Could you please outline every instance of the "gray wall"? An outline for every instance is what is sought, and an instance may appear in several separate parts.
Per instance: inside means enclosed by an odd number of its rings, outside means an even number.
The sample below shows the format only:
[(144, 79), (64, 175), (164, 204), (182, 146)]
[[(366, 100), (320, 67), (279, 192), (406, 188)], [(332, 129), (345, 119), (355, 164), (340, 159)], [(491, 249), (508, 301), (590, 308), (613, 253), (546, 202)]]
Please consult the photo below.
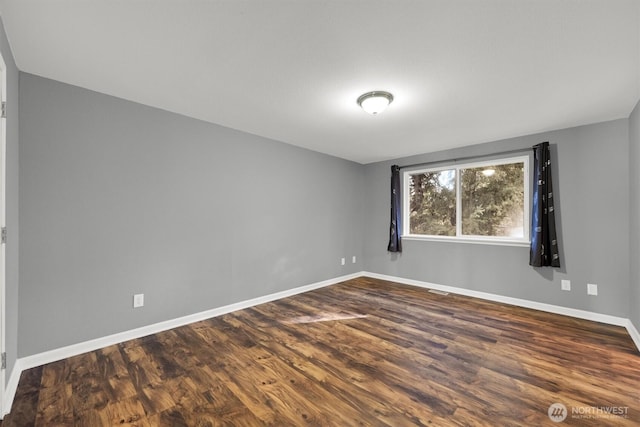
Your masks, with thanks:
[[(18, 318), (18, 353), (21, 357), (361, 270), (370, 271), (624, 317), (632, 317), (638, 326), (638, 263), (630, 264), (628, 247), (637, 260), (639, 236), (637, 221), (639, 180), (634, 167), (640, 148), (637, 108), (630, 120), (619, 120), (390, 161), (365, 166), (27, 74), (20, 74), (20, 211), (21, 225), (19, 310), (8, 306)], [(517, 148), (527, 148), (546, 139), (552, 144), (560, 246), (563, 265), (562, 269), (535, 269), (528, 266), (528, 248), (518, 247), (404, 240), (404, 252), (399, 256), (387, 254), (389, 166), (486, 154)], [(146, 307), (131, 309), (133, 293), (145, 293)], [(599, 284), (599, 297), (586, 296), (586, 283)], [(339, 266), (340, 257), (358, 256), (358, 263)], [(560, 279), (572, 280), (572, 292), (560, 291)]]
[(636, 106), (629, 118), (629, 139), (630, 143), (629, 152), (630, 190), (629, 196), (630, 204), (630, 229), (629, 233), (630, 243), (630, 284), (629, 317), (638, 331), (640, 328), (640, 101)]
[[(368, 271), (568, 307), (628, 318), (629, 275), (628, 238), (629, 210), (629, 155), (628, 119), (614, 121), (505, 140), (458, 149), (367, 165), (365, 169), (365, 216), (364, 249), (365, 267)], [(389, 210), (389, 184), (390, 166), (494, 153), (499, 151), (530, 147), (542, 141), (550, 141), (555, 162), (553, 172), (562, 266), (559, 270), (548, 268), (533, 268), (528, 265), (529, 249), (524, 247), (403, 240), (403, 253), (399, 256), (387, 253)], [(599, 294), (596, 298), (586, 294), (586, 283), (599, 284)], [(560, 279), (571, 279), (572, 292), (560, 291)]]
[[(20, 251), (19, 352), (21, 357), (362, 270), (362, 167), (358, 164), (23, 73), (20, 79), (20, 210), (22, 230)], [(132, 294), (145, 293), (145, 308), (132, 310)], [(340, 266), (340, 257), (348, 258), (347, 266)], [(353, 255), (358, 256), (356, 265), (350, 262)]]
[(5, 304), (5, 323), (7, 362), (6, 381), (10, 380), (9, 375), (12, 371), (17, 358), (18, 338), (18, 292), (19, 270), (19, 223), (18, 182), (19, 172), (18, 149), (19, 125), (18, 115), (19, 107), (19, 75), (1, 20), (0, 23), (0, 51), (7, 68), (7, 108), (6, 185), (6, 223), (8, 231), (8, 238), (6, 247)]

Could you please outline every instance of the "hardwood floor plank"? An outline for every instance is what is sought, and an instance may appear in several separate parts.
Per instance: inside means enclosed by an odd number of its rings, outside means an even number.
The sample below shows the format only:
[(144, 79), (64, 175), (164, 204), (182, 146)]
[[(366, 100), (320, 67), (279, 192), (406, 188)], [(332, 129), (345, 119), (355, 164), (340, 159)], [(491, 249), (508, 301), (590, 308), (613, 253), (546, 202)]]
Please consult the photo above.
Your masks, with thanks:
[[(353, 337), (342, 337), (342, 341), (332, 334), (335, 342), (330, 346), (318, 341), (306, 349), (311, 352), (305, 356), (324, 360), (326, 369), (331, 369), (337, 367), (362, 389), (387, 402), (391, 402), (392, 409), (401, 413), (418, 425), (427, 425), (437, 420), (441, 426), (446, 422), (441, 417), (446, 415), (447, 410), (442, 408), (446, 406), (435, 397), (413, 388), (413, 381), (398, 386), (396, 379), (371, 365), (361, 361), (359, 355), (354, 355), (346, 343), (353, 341)], [(305, 339), (301, 332), (289, 324), (280, 326), (294, 335), (302, 336), (301, 344), (311, 340), (316, 335), (315, 324), (305, 324), (309, 332), (309, 339)], [(255, 311), (268, 310), (264, 305), (251, 309)], [(293, 342), (294, 348), (300, 349), (301, 343)], [(432, 405), (416, 405), (416, 402), (426, 403), (430, 401)]]
[[(357, 387), (349, 376), (350, 372), (335, 370), (329, 358), (327, 362), (321, 359), (305, 356), (305, 350), (298, 351), (291, 341), (285, 340), (280, 341), (274, 333), (265, 331), (265, 338), (261, 338), (262, 345), (269, 349), (292, 368), (319, 384), (332, 396), (341, 395), (341, 401), (360, 411), (360, 416), (355, 425), (400, 425), (401, 421), (395, 419), (396, 412), (388, 405), (368, 393), (364, 393)], [(245, 312), (243, 318), (243, 322), (251, 322)], [(327, 404), (336, 405), (335, 399), (329, 399)], [(327, 412), (333, 412), (341, 406), (336, 407)]]
[[(569, 410), (565, 425), (640, 426), (640, 354), (623, 328), (461, 296), (432, 294), (423, 289), (370, 278), (360, 278), (104, 348), (23, 372), (12, 411), (1, 426), (176, 426), (489, 426), (556, 425), (546, 414), (551, 403), (563, 403)], [(614, 416), (581, 417), (583, 413), (609, 407), (626, 408), (626, 417)]]

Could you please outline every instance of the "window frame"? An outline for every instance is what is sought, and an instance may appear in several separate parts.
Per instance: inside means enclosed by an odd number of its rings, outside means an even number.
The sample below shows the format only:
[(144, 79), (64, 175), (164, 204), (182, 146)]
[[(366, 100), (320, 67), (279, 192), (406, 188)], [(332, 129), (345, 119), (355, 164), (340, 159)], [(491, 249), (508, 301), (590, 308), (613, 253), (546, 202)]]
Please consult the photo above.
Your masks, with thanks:
[[(462, 163), (453, 163), (435, 167), (419, 168), (402, 171), (402, 220), (403, 224), (402, 231), (402, 239), (413, 240), (459, 242), (479, 244), (491, 244), (513, 246), (530, 246), (530, 228), (531, 184), (530, 167), (531, 155), (520, 155), (511, 157), (497, 158), (486, 160), (471, 161)], [(462, 235), (462, 200), (460, 170), (491, 166), (496, 166), (523, 162), (524, 218), (523, 217), (524, 231), (523, 237), (517, 238), (498, 236)], [(456, 207), (456, 236), (410, 234), (410, 196), (409, 187), (411, 175), (429, 172), (437, 172), (455, 169)]]

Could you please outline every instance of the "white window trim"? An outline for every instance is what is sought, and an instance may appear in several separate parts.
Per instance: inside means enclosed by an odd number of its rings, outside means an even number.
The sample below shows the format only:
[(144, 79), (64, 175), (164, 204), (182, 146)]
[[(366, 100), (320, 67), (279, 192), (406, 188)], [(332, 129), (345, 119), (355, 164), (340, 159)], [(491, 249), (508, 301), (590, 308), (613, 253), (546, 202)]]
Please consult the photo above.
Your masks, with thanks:
[[(530, 156), (524, 155), (515, 157), (501, 158), (483, 161), (455, 164), (444, 166), (403, 171), (402, 204), (402, 218), (403, 222), (402, 239), (411, 240), (469, 243), (476, 244), (488, 244), (512, 246), (530, 246), (530, 189), (531, 185), (529, 172)], [(524, 211), (524, 236), (520, 238), (514, 238), (490, 236), (462, 235), (462, 219), (459, 213), (461, 212), (460, 169), (465, 169), (489, 166), (496, 166), (513, 163), (523, 163)], [(456, 236), (445, 236), (410, 234), (410, 206), (409, 187), (410, 175), (428, 172), (437, 172), (445, 170), (456, 170)]]

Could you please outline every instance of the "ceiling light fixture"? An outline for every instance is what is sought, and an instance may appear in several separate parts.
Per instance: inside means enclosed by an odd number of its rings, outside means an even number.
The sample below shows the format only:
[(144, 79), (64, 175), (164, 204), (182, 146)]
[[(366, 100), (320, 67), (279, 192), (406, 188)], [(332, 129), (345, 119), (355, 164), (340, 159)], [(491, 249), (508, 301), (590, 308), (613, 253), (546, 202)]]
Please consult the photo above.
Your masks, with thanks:
[(366, 112), (370, 114), (375, 115), (380, 113), (385, 110), (394, 98), (392, 94), (388, 92), (384, 91), (373, 91), (364, 94), (360, 96), (357, 100), (358, 105)]

